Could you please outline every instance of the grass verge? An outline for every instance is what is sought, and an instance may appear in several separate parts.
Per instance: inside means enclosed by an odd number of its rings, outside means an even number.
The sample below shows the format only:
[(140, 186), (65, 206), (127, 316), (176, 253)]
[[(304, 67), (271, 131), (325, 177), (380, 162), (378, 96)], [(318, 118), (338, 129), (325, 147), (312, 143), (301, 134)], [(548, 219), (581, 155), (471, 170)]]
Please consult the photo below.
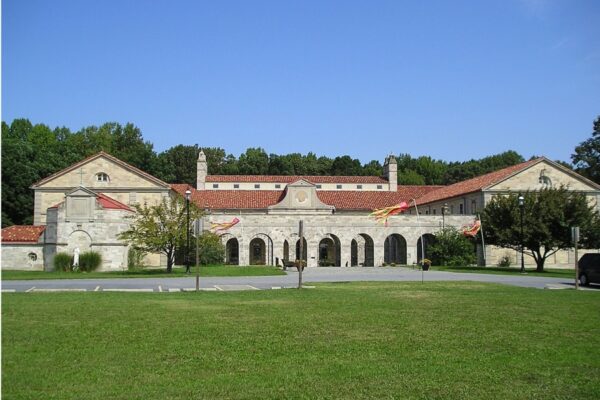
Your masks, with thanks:
[[(484, 267), (477, 267), (463, 266), (459, 267), (441, 266), (432, 266), (430, 270), (438, 271), (442, 271), (462, 273), (476, 273), (485, 274), (508, 275), (521, 275), (519, 268)], [(546, 269), (542, 272), (538, 272), (534, 269), (524, 269), (527, 276), (549, 277), (570, 278), (574, 279), (575, 275), (574, 270), (568, 269)]]
[[(81, 279), (114, 278), (142, 278), (146, 277), (150, 278), (167, 277), (185, 277), (190, 275), (185, 273), (185, 267), (174, 267), (172, 273), (168, 273), (163, 269), (144, 269), (129, 271), (92, 272), (86, 273), (81, 272), (43, 271), (26, 271), (4, 270), (1, 273), (1, 280), (26, 280), (49, 279)], [(238, 266), (216, 265), (200, 266), (200, 276), (207, 277), (238, 276), (261, 276), (284, 275), (286, 273), (276, 267), (266, 266)], [(196, 275), (196, 267), (192, 267), (192, 275)]]
[(391, 283), (318, 284), (316, 289), (247, 292), (155, 293), (20, 293), (2, 294), (2, 393), (6, 398), (83, 399), (212, 399), (305, 398), (390, 399), (395, 398), (462, 399), (500, 398), (505, 399), (542, 398), (597, 399), (600, 395), (600, 295), (593, 292), (539, 290), (470, 282), (438, 283)]

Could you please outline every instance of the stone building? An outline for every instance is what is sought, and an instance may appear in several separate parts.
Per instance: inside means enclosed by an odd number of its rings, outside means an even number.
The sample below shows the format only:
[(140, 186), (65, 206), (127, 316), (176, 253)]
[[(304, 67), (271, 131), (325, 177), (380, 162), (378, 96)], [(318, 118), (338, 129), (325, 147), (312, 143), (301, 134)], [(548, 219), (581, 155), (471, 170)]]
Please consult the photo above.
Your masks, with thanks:
[[(2, 231), (2, 268), (51, 269), (53, 255), (60, 251), (71, 251), (76, 247), (102, 252), (105, 271), (126, 268), (127, 246), (116, 238), (118, 234), (127, 229), (132, 211), (129, 206), (136, 203), (155, 204), (167, 196), (184, 195), (189, 189), (193, 203), (206, 210), (205, 225), (238, 221), (221, 235), (226, 248), (226, 262), (239, 265), (258, 264), (272, 265), (287, 260), (305, 259), (308, 266), (378, 266), (387, 264), (406, 265), (415, 263), (428, 254), (428, 245), (443, 225), (458, 227), (472, 223), (476, 215), (493, 196), (518, 191), (536, 190), (543, 187), (563, 185), (586, 194), (596, 204), (600, 204), (600, 186), (545, 158), (539, 158), (449, 186), (409, 186), (397, 184), (397, 165), (393, 155), (385, 159), (383, 177), (367, 176), (285, 176), (209, 175), (205, 155), (201, 151), (198, 158), (196, 188), (183, 184), (167, 184), (105, 153), (96, 154), (33, 185), (35, 196), (34, 227), (9, 227)], [(391, 217), (386, 227), (377, 223), (368, 215), (373, 209), (394, 205), (404, 201), (411, 205), (411, 209), (403, 214)], [(479, 249), (480, 261), (493, 266), (506, 251), (487, 246), (486, 250)], [(572, 252), (563, 252), (548, 263), (559, 266), (572, 265)], [(149, 265), (166, 265), (164, 256), (152, 255), (147, 261)], [(300, 220), (304, 227), (303, 251), (301, 255), (298, 230)]]

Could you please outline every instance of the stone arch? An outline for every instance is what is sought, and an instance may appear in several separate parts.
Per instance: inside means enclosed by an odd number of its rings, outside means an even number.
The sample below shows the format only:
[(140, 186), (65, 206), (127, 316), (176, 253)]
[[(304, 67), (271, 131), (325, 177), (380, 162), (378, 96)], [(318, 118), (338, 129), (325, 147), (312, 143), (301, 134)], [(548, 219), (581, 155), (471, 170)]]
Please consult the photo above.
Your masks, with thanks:
[(319, 266), (341, 266), (341, 245), (340, 240), (335, 234), (329, 234), (319, 242), (318, 247)]
[(388, 235), (384, 242), (384, 262), (388, 264), (405, 265), (407, 264), (407, 243), (405, 238), (401, 235), (397, 233)]
[(219, 236), (222, 243), (225, 247), (225, 263), (229, 265), (239, 265), (239, 255), (240, 257), (239, 250), (240, 242), (238, 238), (233, 235), (229, 233), (225, 233)]
[(256, 235), (250, 240), (249, 245), (249, 256), (248, 260), (250, 265), (273, 265), (273, 242), (271, 238), (265, 234), (261, 233)]
[[(417, 262), (420, 262), (422, 258), (422, 253), (424, 249), (425, 254), (425, 258), (431, 259), (431, 257), (429, 249), (432, 244), (435, 243), (435, 235), (430, 233), (426, 233), (420, 236), (417, 242)], [(423, 241), (423, 245), (421, 244)]]
[(225, 253), (225, 258), (226, 264), (235, 265), (239, 265), (239, 242), (236, 237), (232, 237), (227, 240), (225, 247), (226, 248)]
[(91, 250), (92, 243), (92, 239), (90, 235), (86, 231), (80, 230), (76, 230), (71, 233), (67, 241), (67, 251), (72, 254), (75, 248), (79, 248), (81, 254), (82, 253)]
[(361, 233), (354, 237), (351, 242), (351, 266), (374, 266), (374, 242), (372, 238), (368, 234)]
[(283, 260), (286, 261), (290, 262), (289, 255), (289, 244), (288, 240), (284, 240), (283, 247)]
[(307, 256), (308, 252), (308, 247), (306, 237), (303, 237), (303, 248), (302, 255), (300, 255), (300, 241), (299, 237), (296, 241), (295, 250), (295, 260), (302, 259), (305, 261), (309, 260)]

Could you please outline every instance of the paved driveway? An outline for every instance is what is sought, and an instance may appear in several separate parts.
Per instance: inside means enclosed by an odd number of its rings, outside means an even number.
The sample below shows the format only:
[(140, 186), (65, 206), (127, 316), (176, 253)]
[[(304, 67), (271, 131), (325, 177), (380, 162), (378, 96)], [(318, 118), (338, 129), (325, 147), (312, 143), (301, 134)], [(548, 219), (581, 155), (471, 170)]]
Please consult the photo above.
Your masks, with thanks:
[[(537, 277), (517, 274), (513, 275), (496, 275), (431, 271), (423, 272), (409, 268), (395, 267), (361, 268), (311, 268), (304, 271), (303, 282), (386, 281), (470, 281), (498, 283), (524, 287), (541, 288), (564, 288), (573, 286), (574, 279)], [(31, 292), (44, 291), (152, 291), (161, 292), (191, 290), (195, 289), (195, 275), (183, 278), (136, 278), (100, 279), (44, 280), (10, 281), (2, 281), (2, 292), (27, 291)], [(295, 270), (284, 276), (242, 277), (200, 277), (200, 287), (204, 290), (242, 290), (277, 289), (297, 286), (298, 274)], [(596, 286), (593, 290), (598, 290), (600, 287)]]

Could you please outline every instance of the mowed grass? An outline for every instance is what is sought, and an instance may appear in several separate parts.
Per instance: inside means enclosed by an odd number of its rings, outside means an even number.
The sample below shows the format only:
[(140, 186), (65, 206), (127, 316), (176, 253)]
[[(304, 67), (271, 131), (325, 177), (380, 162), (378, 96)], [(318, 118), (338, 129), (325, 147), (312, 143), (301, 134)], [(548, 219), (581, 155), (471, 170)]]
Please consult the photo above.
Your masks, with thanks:
[[(75, 279), (120, 278), (132, 278), (185, 277), (190, 275), (185, 273), (185, 267), (175, 267), (171, 273), (167, 273), (165, 269), (145, 269), (120, 271), (98, 272), (91, 272), (87, 273), (81, 272), (41, 271), (31, 271), (3, 270), (1, 273), (1, 280), (26, 280), (49, 279)], [(281, 269), (271, 266), (241, 266), (219, 265), (208, 265), (200, 267), (200, 276), (207, 277), (238, 276), (261, 276), (286, 275)], [(191, 274), (192, 276), (196, 275), (197, 267), (191, 267)]]
[(541, 277), (547, 277), (568, 278), (575, 279), (575, 273), (574, 269), (557, 269), (545, 268), (543, 272), (538, 272), (533, 268), (526, 268), (524, 275), (520, 273), (520, 268), (513, 267), (509, 268), (495, 267), (482, 267), (460, 266), (456, 267), (448, 266), (432, 266), (430, 270), (463, 273), (479, 273), (484, 274), (507, 275), (532, 276)]
[(2, 395), (8, 399), (278, 399), (282, 398), (393, 399), (549, 399), (596, 399), (600, 397), (600, 293), (540, 290), (479, 283), (395, 283), (318, 284), (315, 289), (241, 292), (165, 293), (19, 293), (2, 295)]

